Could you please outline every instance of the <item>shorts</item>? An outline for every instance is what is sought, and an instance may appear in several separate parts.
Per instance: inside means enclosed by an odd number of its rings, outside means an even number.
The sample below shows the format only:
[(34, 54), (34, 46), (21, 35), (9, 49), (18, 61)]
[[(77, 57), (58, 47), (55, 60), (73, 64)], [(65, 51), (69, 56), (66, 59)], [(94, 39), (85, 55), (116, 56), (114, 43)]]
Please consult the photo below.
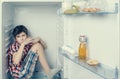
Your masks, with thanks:
[(38, 54), (31, 51), (30, 50), (22, 63), (22, 67), (20, 73), (19, 74), (19, 78), (17, 79), (30, 79), (33, 74), (35, 67), (38, 56)]

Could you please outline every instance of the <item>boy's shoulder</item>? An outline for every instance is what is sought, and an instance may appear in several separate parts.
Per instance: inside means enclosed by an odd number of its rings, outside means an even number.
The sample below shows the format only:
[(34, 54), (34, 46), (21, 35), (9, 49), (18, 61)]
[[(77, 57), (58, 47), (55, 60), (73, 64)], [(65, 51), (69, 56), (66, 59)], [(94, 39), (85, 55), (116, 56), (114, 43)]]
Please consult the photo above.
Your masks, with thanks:
[(16, 42), (12, 42), (14, 43), (10, 44), (9, 48), (14, 47), (16, 46)]
[(13, 42), (9, 47), (8, 50), (11, 51), (16, 51), (18, 49), (19, 45), (17, 42)]

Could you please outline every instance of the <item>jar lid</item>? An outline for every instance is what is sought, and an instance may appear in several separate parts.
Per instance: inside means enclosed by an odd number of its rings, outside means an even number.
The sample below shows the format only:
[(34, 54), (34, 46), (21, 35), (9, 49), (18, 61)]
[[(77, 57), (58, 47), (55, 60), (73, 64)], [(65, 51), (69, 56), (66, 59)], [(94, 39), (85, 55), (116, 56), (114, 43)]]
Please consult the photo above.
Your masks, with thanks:
[(81, 42), (87, 42), (87, 39), (85, 35), (80, 35), (79, 40)]

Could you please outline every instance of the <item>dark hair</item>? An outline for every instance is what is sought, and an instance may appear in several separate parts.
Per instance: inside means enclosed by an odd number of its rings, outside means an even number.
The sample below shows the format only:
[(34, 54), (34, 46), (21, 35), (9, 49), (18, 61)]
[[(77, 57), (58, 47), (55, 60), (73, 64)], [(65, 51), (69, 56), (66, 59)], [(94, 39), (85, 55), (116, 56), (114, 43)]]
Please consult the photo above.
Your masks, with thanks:
[(16, 35), (21, 34), (19, 33), (24, 32), (28, 37), (28, 29), (23, 25), (17, 25), (13, 30), (13, 35), (15, 39)]

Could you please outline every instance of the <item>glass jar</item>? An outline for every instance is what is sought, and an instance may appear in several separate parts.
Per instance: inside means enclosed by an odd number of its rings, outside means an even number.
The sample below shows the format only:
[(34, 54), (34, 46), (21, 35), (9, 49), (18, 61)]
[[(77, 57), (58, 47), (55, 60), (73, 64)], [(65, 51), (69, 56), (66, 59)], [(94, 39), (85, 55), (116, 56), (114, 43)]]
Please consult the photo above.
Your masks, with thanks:
[(78, 55), (80, 59), (84, 59), (84, 61), (87, 57), (86, 53), (87, 55), (87, 40), (85, 35), (81, 35), (79, 38), (80, 43), (78, 52), (80, 53)]

